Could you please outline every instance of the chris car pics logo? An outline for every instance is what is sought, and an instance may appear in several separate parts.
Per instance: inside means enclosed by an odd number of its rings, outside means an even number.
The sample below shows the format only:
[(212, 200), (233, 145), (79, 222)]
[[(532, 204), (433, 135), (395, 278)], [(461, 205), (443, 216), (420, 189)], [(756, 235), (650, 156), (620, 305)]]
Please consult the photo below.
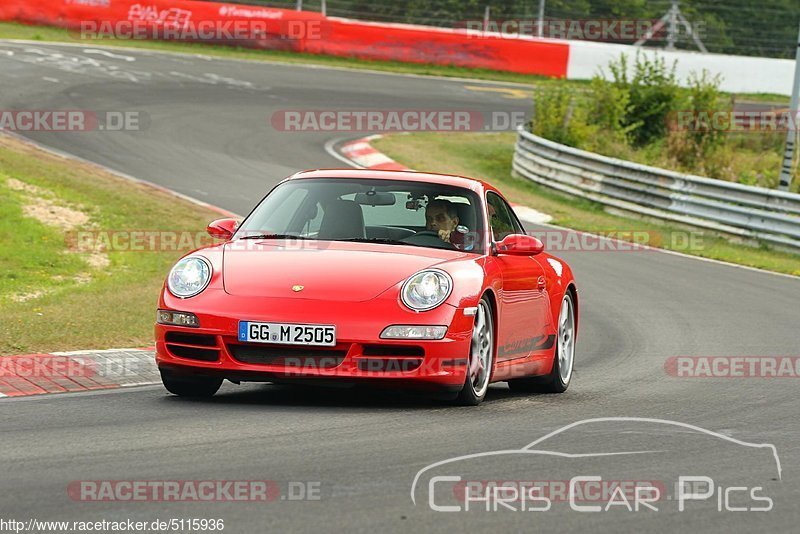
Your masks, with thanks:
[[(410, 495), (414, 505), (445, 513), (470, 512), (545, 512), (562, 509), (572, 513), (656, 513), (663, 510), (681, 512), (707, 508), (722, 512), (768, 512), (774, 508), (774, 496), (779, 491), (782, 471), (776, 447), (769, 443), (752, 443), (686, 423), (652, 418), (608, 417), (578, 421), (557, 429), (519, 449), (488, 451), (446, 459), (429, 465), (419, 471), (414, 478)], [(742, 464), (759, 467), (743, 475)], [(628, 443), (633, 435), (638, 437), (635, 447)], [(576, 447), (581, 452), (565, 452)]]

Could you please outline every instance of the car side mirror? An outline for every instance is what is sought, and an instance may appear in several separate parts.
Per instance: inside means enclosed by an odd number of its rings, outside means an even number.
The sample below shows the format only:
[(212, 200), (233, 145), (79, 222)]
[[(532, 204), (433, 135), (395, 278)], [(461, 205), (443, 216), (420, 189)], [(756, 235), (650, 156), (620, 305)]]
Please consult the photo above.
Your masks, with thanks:
[(238, 219), (228, 218), (215, 220), (208, 224), (207, 231), (209, 235), (215, 238), (226, 240), (231, 239), (237, 228), (239, 223)]
[(504, 238), (501, 242), (496, 244), (497, 253), (501, 255), (531, 256), (541, 253), (544, 249), (544, 245), (538, 238), (523, 234), (510, 234)]

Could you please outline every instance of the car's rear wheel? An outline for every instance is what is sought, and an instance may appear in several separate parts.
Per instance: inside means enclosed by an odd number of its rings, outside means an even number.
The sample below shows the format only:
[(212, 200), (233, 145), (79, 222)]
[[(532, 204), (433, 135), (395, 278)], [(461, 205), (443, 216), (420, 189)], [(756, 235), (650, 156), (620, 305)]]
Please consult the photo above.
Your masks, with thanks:
[(475, 406), (482, 402), (487, 392), (494, 360), (494, 329), (492, 313), (488, 301), (484, 296), (478, 304), (473, 328), (467, 371), (464, 384), (456, 399), (457, 404), (467, 406)]
[(201, 398), (205, 398), (212, 397), (220, 388), (223, 380), (218, 378), (180, 375), (177, 375), (165, 370), (160, 370), (163, 385), (169, 392), (182, 397)]
[(574, 301), (571, 293), (568, 290), (563, 299), (559, 316), (556, 346), (552, 370), (548, 375), (510, 380), (509, 387), (514, 391), (527, 392), (560, 393), (566, 391), (569, 386), (573, 374), (575, 349), (575, 314)]

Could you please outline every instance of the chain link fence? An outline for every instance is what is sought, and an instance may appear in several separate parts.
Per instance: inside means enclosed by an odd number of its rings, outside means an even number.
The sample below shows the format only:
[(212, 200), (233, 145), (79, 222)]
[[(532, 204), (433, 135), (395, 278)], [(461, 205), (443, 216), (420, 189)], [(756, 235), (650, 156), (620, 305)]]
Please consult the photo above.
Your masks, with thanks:
[[(709, 52), (740, 55), (793, 58), (795, 53), (795, 40), (800, 19), (800, 0), (682, 0), (678, 5), (681, 13), (696, 31)], [(465, 27), (468, 22), (483, 21), (488, 6), (491, 21), (523, 20), (537, 22), (540, 5), (539, 0), (325, 0), (327, 16), (351, 18), (385, 22), (407, 23), (445, 27)], [(671, 0), (650, 0), (643, 2), (636, 0), (544, 0), (545, 21), (573, 24), (577, 29), (587, 21), (658, 21), (669, 11), (672, 4)], [(294, 9), (298, 4), (297, 0), (272, 1), (262, 0), (232, 0), (237, 3)], [(675, 34), (675, 48), (696, 50), (697, 46), (682, 25)], [(662, 47), (667, 45), (666, 28), (648, 42), (648, 46)], [(321, 11), (323, 0), (302, 0), (303, 10)], [(619, 42), (625, 44), (632, 44), (633, 40)]]

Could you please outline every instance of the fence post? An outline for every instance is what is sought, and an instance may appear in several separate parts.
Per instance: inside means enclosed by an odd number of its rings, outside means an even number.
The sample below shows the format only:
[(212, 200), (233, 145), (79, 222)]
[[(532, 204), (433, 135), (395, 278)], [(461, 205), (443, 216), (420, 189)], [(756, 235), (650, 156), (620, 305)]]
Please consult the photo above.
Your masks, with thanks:
[(798, 133), (798, 111), (800, 87), (800, 36), (799, 34), (796, 52), (796, 61), (791, 102), (789, 111), (791, 120), (788, 123), (786, 142), (779, 183), (779, 189), (788, 191), (790, 187), (792, 179), (792, 167), (796, 150), (797, 137)]
[(539, 0), (538, 19), (537, 37), (541, 38), (543, 35), (544, 16), (545, 10), (545, 0)]

